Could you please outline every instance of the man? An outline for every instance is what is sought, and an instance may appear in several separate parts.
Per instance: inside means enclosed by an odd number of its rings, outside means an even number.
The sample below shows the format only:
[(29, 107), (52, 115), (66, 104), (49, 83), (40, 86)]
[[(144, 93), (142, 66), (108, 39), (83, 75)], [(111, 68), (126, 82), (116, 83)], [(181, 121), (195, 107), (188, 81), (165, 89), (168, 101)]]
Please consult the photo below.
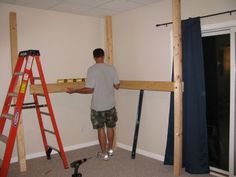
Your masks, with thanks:
[[(116, 126), (117, 118), (117, 114), (115, 106), (115, 102), (114, 89), (119, 89), (119, 83), (118, 75), (114, 66), (110, 65), (104, 63), (104, 51), (99, 48), (93, 51), (93, 55), (96, 63), (88, 69), (85, 87), (80, 89), (76, 89), (68, 88), (68, 93), (93, 94), (92, 98), (91, 107), (91, 120), (93, 128), (98, 130), (98, 137), (102, 153), (102, 158), (105, 160), (109, 160), (109, 156), (113, 155), (114, 126)], [(107, 131), (105, 133), (105, 126)], [(107, 139), (108, 141), (108, 147), (107, 144)]]

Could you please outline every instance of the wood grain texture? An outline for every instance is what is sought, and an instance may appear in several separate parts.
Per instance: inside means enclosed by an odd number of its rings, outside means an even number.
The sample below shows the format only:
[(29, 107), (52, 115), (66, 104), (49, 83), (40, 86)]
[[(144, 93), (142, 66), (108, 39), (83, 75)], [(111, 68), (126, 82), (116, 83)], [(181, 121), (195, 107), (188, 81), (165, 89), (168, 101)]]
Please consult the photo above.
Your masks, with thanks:
[(173, 43), (174, 75), (175, 88), (174, 91), (174, 175), (176, 176), (180, 176), (182, 172), (182, 148), (183, 140), (182, 136), (183, 122), (183, 88), (182, 67), (182, 42), (181, 21), (181, 0), (173, 0), (172, 2), (173, 28)]
[(107, 52), (107, 56), (108, 62), (109, 64), (113, 64), (113, 43), (112, 28), (112, 18), (111, 16), (107, 16), (105, 17), (106, 25), (106, 40)]
[[(113, 64), (113, 41), (112, 32), (113, 34), (112, 29), (112, 16), (107, 16), (105, 17), (106, 33), (106, 39), (107, 55), (107, 63), (109, 64)], [(117, 139), (116, 126), (114, 129), (113, 149), (116, 150), (117, 146)]]

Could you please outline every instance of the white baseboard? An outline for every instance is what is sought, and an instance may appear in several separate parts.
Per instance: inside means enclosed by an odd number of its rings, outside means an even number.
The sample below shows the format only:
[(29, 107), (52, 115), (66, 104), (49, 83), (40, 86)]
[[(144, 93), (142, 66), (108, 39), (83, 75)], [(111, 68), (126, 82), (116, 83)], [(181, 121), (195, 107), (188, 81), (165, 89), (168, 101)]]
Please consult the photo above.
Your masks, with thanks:
[[(98, 141), (92, 141), (90, 142), (84, 143), (70, 146), (64, 147), (64, 149), (66, 152), (79, 149), (88, 147), (93, 146), (98, 144)], [(138, 154), (154, 159), (161, 161), (164, 161), (164, 156), (150, 152), (140, 149), (138, 149), (136, 150), (137, 154)], [(41, 152), (33, 153), (25, 155), (27, 160), (37, 158), (46, 156), (44, 151)], [(117, 143), (117, 146), (120, 148), (130, 151), (132, 151), (132, 147), (131, 146), (120, 143)], [(18, 157), (12, 157), (11, 162), (11, 163), (18, 162)], [(53, 150), (52, 154), (56, 154), (58, 152), (54, 152)]]
[[(150, 152), (140, 149), (138, 149), (136, 150), (137, 154), (139, 154), (150, 158), (164, 162), (164, 156)], [(221, 170), (213, 167), (210, 167), (210, 174), (217, 177), (225, 177), (229, 176), (229, 173), (226, 171)], [(120, 148), (130, 151), (132, 151), (132, 147), (128, 145), (120, 143), (117, 143), (117, 146)]]
[[(164, 156), (157, 154), (147, 151), (141, 149), (137, 149), (136, 151), (138, 155), (139, 154), (150, 158), (164, 162)], [(131, 146), (120, 143), (117, 143), (117, 146), (120, 148), (130, 151), (132, 151), (132, 147)]]
[[(64, 147), (64, 150), (65, 152), (79, 149), (88, 147), (93, 146), (98, 144), (98, 143), (97, 139), (96, 141), (86, 142), (88, 143), (83, 143), (75, 145)], [(45, 151), (40, 152), (28, 154), (27, 153), (26, 158), (27, 160), (37, 158), (46, 156), (45, 155)], [(18, 157), (12, 157), (11, 162), (11, 163), (18, 162)], [(58, 152), (53, 151), (52, 154), (56, 154)]]
[(98, 140), (95, 141), (92, 141), (85, 143), (75, 145), (69, 146), (64, 148), (66, 152), (69, 151), (75, 150), (88, 147), (100, 144), (98, 142)]

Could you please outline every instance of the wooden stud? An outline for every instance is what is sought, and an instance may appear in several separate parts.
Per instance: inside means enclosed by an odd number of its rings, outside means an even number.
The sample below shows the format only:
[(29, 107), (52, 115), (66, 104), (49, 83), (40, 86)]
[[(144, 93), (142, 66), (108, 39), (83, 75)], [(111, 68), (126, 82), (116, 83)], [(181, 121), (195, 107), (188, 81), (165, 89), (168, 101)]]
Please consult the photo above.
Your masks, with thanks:
[[(127, 81), (121, 80), (120, 83), (121, 81), (120, 89), (137, 90), (157, 91), (169, 92), (173, 92), (174, 90), (174, 83), (172, 82), (167, 82), (147, 81)], [(66, 92), (67, 90), (67, 88), (72, 88), (77, 89), (82, 88), (85, 86), (85, 82), (76, 82), (72, 83), (53, 83), (47, 84), (48, 92), (51, 93), (59, 93)], [(37, 85), (32, 85), (30, 86), (30, 90), (31, 94), (41, 94), (43, 93), (42, 86), (39, 84), (35, 84)]]
[(18, 55), (18, 50), (17, 33), (17, 20), (16, 13), (14, 12), (10, 12), (9, 16), (10, 18), (10, 38), (11, 54), (11, 58), (12, 70), (12, 74), (13, 72), (17, 61)]
[(173, 17), (173, 44), (174, 76), (175, 87), (174, 92), (174, 174), (175, 176), (179, 176), (181, 175), (182, 167), (182, 147), (183, 139), (182, 141), (183, 117), (183, 92), (182, 66), (182, 47), (181, 16), (181, 0), (173, 0), (172, 8), (173, 12), (172, 11)]
[[(112, 29), (112, 16), (107, 16), (105, 17), (106, 25), (106, 38), (107, 54), (107, 61), (109, 64), (113, 64), (113, 46)], [(116, 149), (117, 147), (117, 139), (116, 128), (114, 128), (114, 134), (113, 149)]]
[(112, 30), (112, 18), (111, 16), (107, 16), (105, 17), (106, 25), (106, 40), (107, 52), (107, 56), (108, 62), (109, 64), (113, 64), (113, 45)]
[[(12, 72), (13, 74), (14, 70), (17, 60), (18, 56), (18, 52), (17, 33), (17, 19), (16, 14), (15, 12), (11, 12), (9, 13), (10, 29), (10, 37), (11, 55)], [(17, 132), (17, 142), (18, 158), (21, 172), (25, 172), (27, 170), (26, 165), (26, 156), (25, 149), (24, 132), (23, 123), (22, 119), (20, 119), (19, 126)], [(13, 101), (16, 102), (16, 100)], [(15, 87), (18, 88), (20, 87)]]

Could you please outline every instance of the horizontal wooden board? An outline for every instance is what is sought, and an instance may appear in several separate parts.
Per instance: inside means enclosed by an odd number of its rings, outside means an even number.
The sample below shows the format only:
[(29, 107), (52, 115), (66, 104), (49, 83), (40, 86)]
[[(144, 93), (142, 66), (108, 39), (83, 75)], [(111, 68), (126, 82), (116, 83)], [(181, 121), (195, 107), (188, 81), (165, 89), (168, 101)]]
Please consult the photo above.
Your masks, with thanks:
[[(158, 91), (173, 92), (174, 90), (174, 83), (172, 82), (168, 82), (160, 81), (162, 82), (156, 81), (134, 81), (122, 80), (120, 86), (121, 89), (136, 90), (141, 90)], [(85, 86), (85, 82), (76, 82), (72, 83), (51, 83), (47, 84), (48, 92), (51, 93), (55, 93), (66, 92), (67, 90), (67, 88), (74, 88), (76, 89), (81, 88)], [(40, 85), (31, 85), (30, 90), (31, 94), (41, 94), (43, 93), (42, 86)]]
[(137, 90), (141, 90), (158, 91), (165, 91), (170, 92), (174, 91), (174, 83), (172, 82), (156, 81), (130, 81), (127, 80), (119, 82), (121, 83), (120, 88), (122, 89)]

